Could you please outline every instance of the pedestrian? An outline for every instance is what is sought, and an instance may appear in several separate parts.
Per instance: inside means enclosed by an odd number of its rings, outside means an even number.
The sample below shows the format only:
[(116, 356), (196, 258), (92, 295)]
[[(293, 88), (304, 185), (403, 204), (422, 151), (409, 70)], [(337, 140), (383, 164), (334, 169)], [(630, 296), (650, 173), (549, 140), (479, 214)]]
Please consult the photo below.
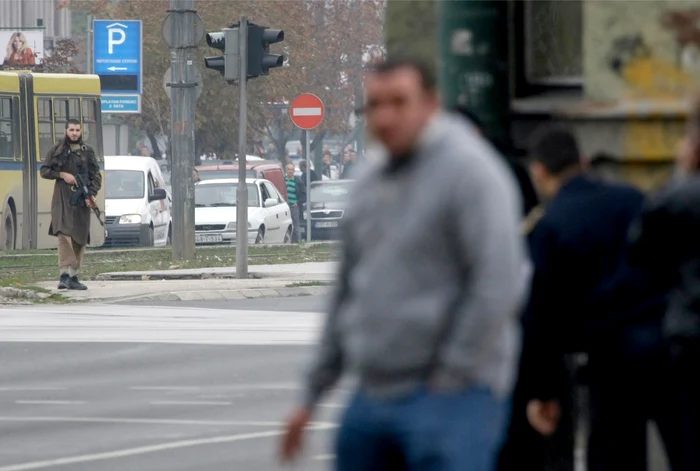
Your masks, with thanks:
[[(358, 388), (343, 416), (336, 444), (336, 468), (340, 471), (387, 470), (387, 461), (401, 456), (410, 471), (445, 470), (491, 471), (503, 436), (519, 347), (518, 315), (526, 288), (524, 245), (519, 233), (520, 203), (511, 176), (490, 147), (461, 119), (440, 111), (436, 80), (431, 69), (414, 60), (389, 59), (369, 72), (365, 81), (367, 129), (381, 142), (389, 157), (382, 163), (366, 167), (354, 186), (341, 230), (342, 250), (339, 278), (316, 357), (307, 378), (304, 402), (289, 420), (281, 449), (283, 459), (292, 460), (301, 450), (302, 434), (320, 398), (350, 369), (358, 373)], [(435, 191), (415, 191), (418, 181), (421, 188), (440, 189)]]
[(306, 200), (306, 188), (300, 177), (295, 175), (295, 165), (292, 163), (286, 165), (286, 178), (285, 178), (288, 197), (288, 203), (290, 207), (293, 225), (292, 242), (295, 243), (300, 243), (300, 238), (299, 234), (300, 230), (300, 224), (302, 205)]
[(651, 273), (631, 267), (627, 261), (629, 227), (644, 205), (644, 194), (630, 186), (610, 183), (586, 174), (576, 139), (566, 128), (554, 127), (537, 133), (531, 151), (533, 180), (546, 202), (544, 212), (530, 235), (530, 249), (534, 270), (530, 298), (524, 318), (524, 340), (519, 382), (530, 398), (525, 412), (534, 428), (544, 435), (552, 435), (562, 417), (562, 403), (572, 403), (571, 369), (566, 366), (566, 355), (583, 352), (588, 356), (587, 375), (590, 394), (590, 426), (587, 470), (592, 471), (615, 470), (646, 471), (647, 449), (646, 433), (648, 420), (654, 420), (666, 443), (672, 443), (674, 417), (668, 403), (660, 326), (665, 306), (666, 289)]
[(677, 425), (679, 433), (673, 442), (668, 444), (677, 447), (679, 458), (670, 460), (673, 471), (694, 471), (700, 469), (700, 384), (697, 380), (697, 374), (700, 369), (700, 243), (700, 129), (700, 100), (693, 107), (687, 127), (686, 135), (678, 147), (677, 160), (677, 179), (648, 203), (632, 232), (631, 260), (635, 265), (645, 267), (655, 273), (671, 287), (668, 306), (664, 320), (664, 336), (671, 379), (663, 385), (671, 390), (669, 405), (675, 406), (679, 421)]
[(344, 157), (340, 179), (351, 179), (354, 175), (356, 160), (356, 152), (352, 149), (348, 149), (344, 155)]
[(325, 151), (323, 155), (323, 159), (322, 178), (325, 179), (338, 179), (338, 172), (337, 165), (333, 162), (333, 158), (330, 151)]
[[(93, 148), (85, 144), (82, 139), (81, 121), (69, 118), (65, 126), (65, 136), (49, 149), (40, 170), (41, 178), (55, 180), (51, 208), (51, 222), (49, 228), (49, 235), (56, 236), (58, 241), (58, 261), (60, 272), (59, 289), (84, 290), (88, 288), (77, 279), (84, 255), (86, 246), (90, 241), (90, 225), (91, 209), (96, 207), (95, 197), (101, 188), (102, 179), (98, 162)], [(84, 201), (79, 201), (77, 205), (71, 204), (71, 196), (78, 183), (76, 179), (77, 174), (81, 176), (90, 194)]]
[[(301, 160), (299, 163), (299, 168), (302, 173), (302, 179), (304, 183), (306, 182), (307, 164), (306, 160)], [(316, 170), (310, 169), (309, 172), (310, 176), (309, 174), (310, 182), (313, 182), (321, 180), (320, 179), (315, 171)]]

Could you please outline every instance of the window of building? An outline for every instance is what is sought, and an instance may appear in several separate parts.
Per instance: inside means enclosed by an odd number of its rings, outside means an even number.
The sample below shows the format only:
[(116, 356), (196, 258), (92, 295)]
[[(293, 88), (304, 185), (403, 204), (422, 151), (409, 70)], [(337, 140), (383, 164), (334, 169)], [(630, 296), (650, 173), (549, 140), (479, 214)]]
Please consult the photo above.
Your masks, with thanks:
[(544, 86), (581, 86), (583, 73), (583, 0), (527, 0), (523, 2), (517, 2), (523, 24), (523, 31), (524, 79), (528, 84)]
[(12, 100), (10, 97), (0, 97), (0, 160), (14, 160), (15, 154), (14, 150), (15, 136)]
[(39, 129), (40, 156), (43, 160), (49, 150), (53, 145), (55, 141), (54, 136), (53, 122), (52, 103), (50, 98), (39, 98), (37, 106)]
[[(97, 153), (99, 148), (97, 140), (98, 133), (97, 132), (97, 109), (96, 100), (92, 98), (82, 98), (82, 111), (83, 123), (82, 127), (84, 143), (92, 147)], [(103, 156), (96, 155), (99, 160)]]

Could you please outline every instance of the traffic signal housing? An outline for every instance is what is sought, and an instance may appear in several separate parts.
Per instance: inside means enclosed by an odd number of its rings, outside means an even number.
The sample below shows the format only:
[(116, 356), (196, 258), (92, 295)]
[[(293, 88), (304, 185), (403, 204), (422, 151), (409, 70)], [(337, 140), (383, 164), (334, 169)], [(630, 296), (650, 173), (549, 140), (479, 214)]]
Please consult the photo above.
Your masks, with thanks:
[(252, 78), (262, 75), (269, 75), (269, 68), (281, 67), (284, 62), (284, 58), (282, 54), (270, 54), (270, 44), (278, 43), (284, 41), (284, 32), (281, 30), (264, 27), (250, 23), (248, 25), (248, 40), (247, 77)]
[(239, 32), (238, 28), (225, 28), (220, 32), (213, 32), (206, 35), (207, 46), (221, 50), (223, 55), (215, 56), (205, 57), (205, 67), (211, 69), (216, 70), (227, 80), (231, 81), (239, 79)]

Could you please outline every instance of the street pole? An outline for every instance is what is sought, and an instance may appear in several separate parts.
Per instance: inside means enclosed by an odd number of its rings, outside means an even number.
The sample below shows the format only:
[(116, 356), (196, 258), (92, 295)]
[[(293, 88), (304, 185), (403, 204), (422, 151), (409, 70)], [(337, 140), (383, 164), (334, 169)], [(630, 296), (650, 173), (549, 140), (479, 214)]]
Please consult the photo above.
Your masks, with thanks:
[(94, 40), (94, 16), (91, 14), (87, 14), (87, 36), (86, 40), (87, 66), (87, 74), (94, 74), (93, 62)]
[(237, 278), (248, 278), (248, 197), (246, 179), (247, 169), (246, 161), (247, 147), (246, 143), (247, 121), (247, 58), (248, 54), (247, 33), (248, 20), (246, 16), (241, 16), (239, 24), (239, 102), (239, 137), (238, 160), (239, 172), (238, 177), (237, 200), (236, 273)]
[(500, 138), (508, 136), (508, 118), (510, 103), (510, 89), (508, 77), (509, 59), (508, 2), (500, 1), (451, 0), (438, 2), (438, 23), (440, 54), (440, 87), (445, 107), (449, 108), (458, 105), (468, 106), (484, 123), (486, 134), (491, 138)]
[(306, 163), (307, 170), (306, 173), (306, 232), (306, 239), (307, 243), (311, 241), (311, 223), (310, 208), (311, 210), (310, 201), (310, 195), (311, 191), (310, 184), (311, 184), (310, 177), (311, 165), (310, 154), (310, 140), (309, 135), (310, 131), (306, 130), (303, 132), (305, 139), (304, 145), (307, 158)]
[(171, 60), (171, 81), (169, 85), (171, 90), (171, 149), (173, 214), (172, 237), (172, 260), (195, 260), (194, 175), (194, 111), (196, 99), (196, 88), (194, 54), (197, 43), (195, 31), (188, 23), (194, 14), (194, 0), (170, 0), (170, 9), (172, 25)]

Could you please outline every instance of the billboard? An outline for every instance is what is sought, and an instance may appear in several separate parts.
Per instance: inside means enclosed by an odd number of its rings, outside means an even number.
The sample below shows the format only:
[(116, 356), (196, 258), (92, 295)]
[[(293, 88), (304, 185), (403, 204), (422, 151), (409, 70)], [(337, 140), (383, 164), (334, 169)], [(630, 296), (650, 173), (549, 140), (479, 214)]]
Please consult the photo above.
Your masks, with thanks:
[(1, 29), (0, 32), (0, 57), (2, 57), (2, 61), (0, 65), (0, 70), (13, 70), (21, 69), (26, 70), (38, 67), (44, 57), (44, 30)]

